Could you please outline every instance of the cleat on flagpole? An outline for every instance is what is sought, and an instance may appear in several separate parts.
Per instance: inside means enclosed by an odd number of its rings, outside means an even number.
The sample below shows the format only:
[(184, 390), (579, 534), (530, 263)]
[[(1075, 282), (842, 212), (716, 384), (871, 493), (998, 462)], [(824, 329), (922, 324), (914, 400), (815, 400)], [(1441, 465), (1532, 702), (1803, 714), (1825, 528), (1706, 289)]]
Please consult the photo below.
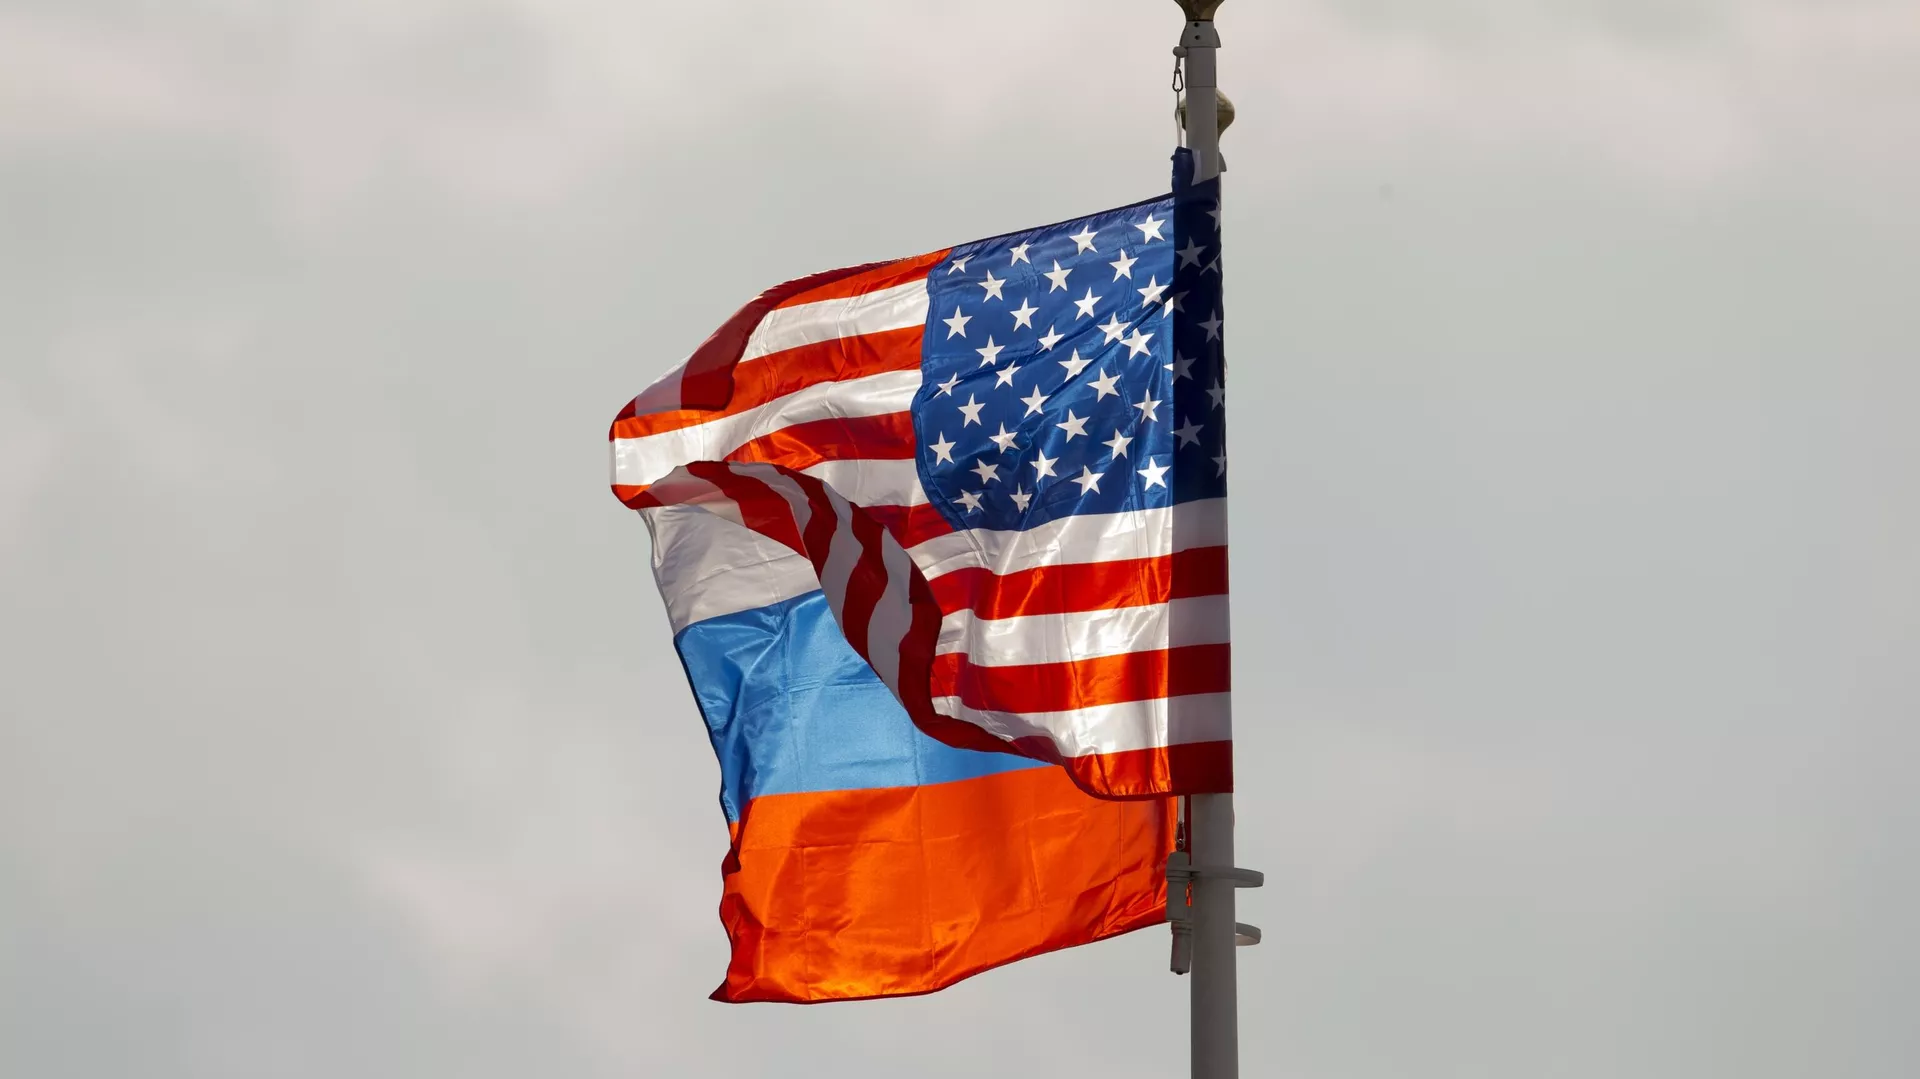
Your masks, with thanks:
[[(1176, 975), (1190, 973), (1192, 964), (1193, 916), (1190, 901), (1190, 886), (1196, 879), (1207, 878), (1221, 880), (1236, 888), (1262, 887), (1265, 875), (1258, 871), (1227, 866), (1193, 865), (1187, 851), (1177, 850), (1169, 854), (1166, 865), (1167, 890), (1166, 915), (1172, 934), (1170, 969)], [(1244, 947), (1259, 944), (1263, 935), (1257, 926), (1235, 922), (1236, 944)]]

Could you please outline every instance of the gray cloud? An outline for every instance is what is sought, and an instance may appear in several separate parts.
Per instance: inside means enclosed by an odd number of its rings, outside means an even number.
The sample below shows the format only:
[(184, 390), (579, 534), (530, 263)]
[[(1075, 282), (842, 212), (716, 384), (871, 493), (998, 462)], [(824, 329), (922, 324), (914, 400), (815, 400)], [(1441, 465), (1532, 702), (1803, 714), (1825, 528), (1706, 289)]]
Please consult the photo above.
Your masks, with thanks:
[[(924, 1000), (800, 1009), (726, 1009), (703, 1000), (719, 977), (717, 776), (650, 590), (643, 532), (605, 495), (603, 432), (612, 411), (761, 286), (826, 266), (916, 251), (1140, 197), (1165, 183), (1171, 4), (645, 7), (601, 2), (218, 4), (0, 5), (0, 1058), (5, 1075), (836, 1074), (1178, 1074), (1185, 1003), (1157, 932), (1012, 966)], [(1920, 691), (1920, 502), (1912, 485), (1916, 257), (1920, 23), (1903, 3), (1509, 6), (1459, 2), (1225, 7), (1223, 82), (1242, 110), (1230, 135), (1242, 856), (1273, 883), (1243, 900), (1269, 942), (1242, 960), (1248, 1074), (1908, 1075), (1920, 1049), (1900, 1006), (1916, 992), (1920, 853), (1905, 768)]]
[[(686, 141), (787, 108), (861, 120), (896, 144), (927, 152), (943, 141), (1057, 131), (1051, 119), (1109, 111), (1146, 119), (1161, 110), (1155, 82), (1088, 78), (1070, 64), (1100, 56), (1148, 58), (1159, 35), (1147, 5), (1132, 19), (1091, 19), (1072, 6), (988, 5), (962, 21), (930, 6), (875, 13), (857, 6), (645, 8), (586, 1), (478, 5), (349, 2), (243, 11), (205, 4), (200, 19), (4, 16), (1, 137), (31, 142), (93, 131), (230, 137), (267, 156), (286, 197), (308, 211), (403, 177), (479, 204), (561, 198), (656, 140)], [(1238, 55), (1261, 58), (1239, 72), (1236, 90), (1272, 105), (1270, 132), (1313, 171), (1368, 164), (1427, 139), (1467, 154), (1555, 155), (1638, 182), (1697, 191), (1719, 180), (1819, 158), (1834, 180), (1909, 184), (1920, 169), (1920, 139), (1880, 120), (1894, 100), (1913, 98), (1908, 60), (1920, 45), (1920, 17), (1900, 3), (1563, 4), (1522, 10), (1467, 0), (1417, 5), (1382, 2), (1251, 9), (1236, 27)], [(1037, 107), (1026, 72), (1056, 64), (1043, 109)], [(965, 56), (1003, 57), (991, 75), (967, 77)], [(950, 65), (951, 77), (924, 77), (930, 59)], [(698, 40), (725, 41), (724, 50), (689, 48)]]

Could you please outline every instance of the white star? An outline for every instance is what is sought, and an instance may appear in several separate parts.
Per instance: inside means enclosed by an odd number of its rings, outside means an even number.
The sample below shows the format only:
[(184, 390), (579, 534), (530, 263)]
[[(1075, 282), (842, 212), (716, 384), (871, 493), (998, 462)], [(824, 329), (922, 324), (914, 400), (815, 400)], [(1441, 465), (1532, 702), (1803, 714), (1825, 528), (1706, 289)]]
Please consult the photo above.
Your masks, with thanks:
[(977, 402), (974, 396), (970, 394), (969, 401), (966, 405), (957, 406), (963, 415), (963, 427), (969, 425), (980, 423), (979, 412), (985, 407), (983, 403)]
[(1024, 513), (1032, 497), (1031, 493), (1025, 492), (1023, 488), (1017, 488), (1009, 496), (1020, 512)]
[(929, 447), (936, 456), (936, 463), (953, 463), (951, 452), (956, 444), (945, 439), (944, 433), (940, 433), (938, 441), (931, 443)]
[(983, 485), (998, 479), (997, 472), (998, 464), (989, 464), (981, 457), (975, 467), (970, 470), (979, 476)]
[(1008, 431), (1004, 423), (1000, 423), (998, 434), (989, 436), (989, 439), (998, 445), (1002, 453), (1009, 452), (1015, 448), (1015, 442), (1018, 433)]
[(946, 382), (935, 384), (939, 392), (935, 397), (949, 395), (959, 382), (959, 377), (957, 373), (952, 375)]
[(1143, 296), (1142, 307), (1161, 302), (1161, 296), (1169, 286), (1157, 284), (1157, 278), (1150, 276), (1149, 286), (1136, 290)]
[(1130, 350), (1130, 356), (1142, 354), (1148, 352), (1148, 344), (1153, 334), (1142, 334), (1137, 328), (1132, 335), (1122, 343)]
[(1210, 216), (1217, 231), (1219, 224), (1219, 219), (1221, 211), (1220, 205), (1217, 201), (1209, 208), (1205, 212)]
[(1067, 370), (1066, 378), (1070, 380), (1077, 377), (1092, 361), (1091, 359), (1083, 359), (1078, 356), (1077, 349), (1071, 351), (1070, 360), (1059, 361)]
[(986, 346), (975, 350), (982, 358), (982, 366), (991, 366), (997, 363), (998, 354), (1004, 350), (1004, 346), (997, 346), (991, 334)]
[(1123, 434), (1120, 430), (1116, 429), (1114, 438), (1102, 444), (1110, 448), (1111, 458), (1115, 459), (1126, 456), (1126, 450), (1133, 439)]
[(1211, 272), (1220, 273), (1220, 256), (1216, 254), (1212, 260), (1203, 268), (1202, 273)]
[(1019, 400), (1028, 406), (1027, 411), (1024, 415), (1032, 415), (1041, 413), (1046, 397), (1041, 392), (1036, 384), (1030, 397)]
[(1114, 280), (1117, 280), (1123, 276), (1131, 278), (1131, 266), (1139, 260), (1128, 256), (1122, 248), (1118, 259), (1109, 264), (1114, 270)]
[(1128, 326), (1120, 321), (1115, 312), (1110, 318), (1109, 323), (1096, 326), (1107, 335), (1104, 343), (1111, 343), (1121, 339), (1125, 334)]
[(990, 270), (986, 272), (984, 280), (977, 283), (986, 291), (983, 299), (1004, 299), (1001, 290), (1004, 280), (994, 278)]
[(1072, 481), (1081, 485), (1081, 492), (1083, 496), (1090, 492), (1099, 492), (1098, 484), (1104, 473), (1093, 473), (1089, 467), (1083, 466), (1082, 476), (1071, 477)]
[(1088, 419), (1077, 417), (1071, 409), (1066, 413), (1066, 421), (1055, 425), (1059, 428), (1066, 431), (1066, 441), (1070, 443), (1071, 439), (1077, 435), (1083, 436), (1087, 435), (1085, 425)]
[(1058, 334), (1051, 325), (1048, 333), (1040, 338), (1039, 341), (1042, 351), (1047, 351), (1052, 349), (1065, 335)]
[(1223, 449), (1223, 453), (1211, 459), (1217, 464), (1217, 476), (1224, 476), (1227, 469), (1227, 456)]
[(963, 315), (959, 306), (956, 306), (954, 316), (948, 319), (942, 320), (949, 328), (949, 341), (953, 336), (966, 337), (965, 328), (972, 316)]
[(1183, 356), (1176, 348), (1175, 361), (1165, 366), (1174, 372), (1174, 381), (1190, 377), (1190, 369), (1196, 359)]
[(967, 513), (979, 512), (982, 497), (981, 493), (962, 491), (959, 497), (952, 500), (957, 504), (964, 505)]
[(1014, 329), (1025, 328), (1032, 328), (1031, 321), (1038, 308), (1032, 307), (1029, 299), (1025, 300), (1020, 308), (1014, 309), (1011, 313), (1014, 318)]
[(1212, 318), (1198, 323), (1199, 327), (1206, 331), (1206, 340), (1211, 341), (1219, 339), (1223, 322), (1217, 310)]
[(1056, 475), (1052, 466), (1057, 462), (1058, 458), (1047, 458), (1043, 452), (1037, 451), (1036, 458), (1031, 464), (1036, 470), (1036, 478)]
[(996, 377), (996, 386), (1002, 385), (1011, 387), (1014, 374), (1020, 370), (1020, 366), (1016, 364), (1010, 364), (1009, 368), (998, 370)]
[(1092, 251), (1096, 251), (1093, 242), (1096, 232), (1089, 227), (1083, 226), (1083, 231), (1068, 238), (1075, 240), (1077, 247), (1075, 254)]
[(956, 272), (960, 272), (964, 271), (967, 263), (971, 259), (971, 255), (954, 260), (949, 267), (948, 274), (950, 275)]
[(1076, 317), (1092, 317), (1094, 313), (1093, 307), (1101, 298), (1093, 295), (1090, 288), (1082, 299), (1073, 301), (1078, 309)]
[(1152, 458), (1149, 458), (1148, 468), (1136, 471), (1146, 479), (1142, 490), (1149, 490), (1157, 486), (1164, 488), (1168, 486), (1163, 479), (1165, 473), (1169, 470), (1167, 466), (1160, 466), (1155, 463)]
[(1219, 408), (1223, 406), (1225, 390), (1223, 386), (1217, 378), (1214, 385), (1206, 391), (1211, 399), (1213, 408)]
[(1164, 239), (1160, 231), (1160, 227), (1164, 223), (1164, 219), (1156, 219), (1150, 213), (1148, 218), (1135, 226), (1143, 233), (1143, 243), (1156, 239)]
[(1025, 262), (1031, 265), (1027, 252), (1031, 245), (1029, 242), (1024, 242), (1015, 246), (1010, 249), (1011, 255), (1010, 265), (1014, 263)]
[(1042, 274), (1051, 282), (1049, 292), (1065, 290), (1068, 276), (1071, 272), (1071, 268), (1063, 269), (1056, 258), (1053, 262), (1053, 270)]
[(1179, 265), (1177, 269), (1191, 265), (1197, 267), (1199, 263), (1199, 255), (1206, 250), (1204, 246), (1198, 244), (1190, 237), (1188, 243), (1185, 247), (1180, 248), (1176, 253), (1179, 259)]
[(1203, 426), (1194, 422), (1190, 418), (1186, 426), (1176, 429), (1172, 432), (1179, 440), (1180, 446), (1199, 443), (1198, 435)]
[(1118, 381), (1118, 376), (1103, 370), (1102, 377), (1093, 381), (1091, 385), (1096, 391), (1096, 402), (1109, 395), (1118, 396), (1116, 385)]
[(1149, 394), (1144, 394), (1141, 402), (1134, 403), (1133, 407), (1140, 409), (1143, 420), (1152, 421), (1157, 421), (1157, 407), (1161, 402), (1150, 398)]
[(1185, 311), (1183, 302), (1188, 292), (1183, 290), (1172, 294), (1165, 301), (1163, 312), (1163, 317), (1169, 317), (1177, 311)]

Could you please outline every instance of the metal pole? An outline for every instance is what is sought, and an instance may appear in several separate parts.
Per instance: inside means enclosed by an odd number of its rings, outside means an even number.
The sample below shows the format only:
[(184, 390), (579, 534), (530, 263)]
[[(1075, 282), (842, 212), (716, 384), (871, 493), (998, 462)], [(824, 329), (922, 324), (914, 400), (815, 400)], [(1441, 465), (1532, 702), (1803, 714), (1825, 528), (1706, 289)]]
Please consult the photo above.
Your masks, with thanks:
[[(1190, 991), (1191, 1073), (1192, 1079), (1238, 1079), (1235, 880), (1201, 874), (1192, 881), (1192, 968)], [(1233, 866), (1233, 802), (1230, 794), (1193, 795), (1189, 822), (1190, 852), (1195, 864)]]
[[(1192, 878), (1190, 1019), (1192, 1079), (1238, 1079), (1236, 928), (1235, 879), (1199, 873)], [(1187, 18), (1181, 41), (1185, 50), (1186, 140), (1194, 158), (1196, 183), (1213, 178), (1221, 173), (1217, 103), (1216, 51), (1221, 43), (1212, 18), (1222, 0), (1178, 0)], [(1234, 817), (1231, 794), (1192, 795), (1187, 825), (1190, 863), (1196, 867), (1234, 867)]]

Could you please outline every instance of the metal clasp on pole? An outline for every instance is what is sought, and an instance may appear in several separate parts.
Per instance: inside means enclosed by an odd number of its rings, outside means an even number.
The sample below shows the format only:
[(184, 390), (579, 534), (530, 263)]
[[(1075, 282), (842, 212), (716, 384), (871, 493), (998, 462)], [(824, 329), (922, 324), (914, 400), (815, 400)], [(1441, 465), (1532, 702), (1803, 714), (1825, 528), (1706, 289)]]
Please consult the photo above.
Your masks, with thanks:
[[(1166, 865), (1167, 892), (1166, 915), (1172, 931), (1170, 970), (1178, 976), (1191, 972), (1193, 919), (1190, 885), (1201, 879), (1219, 880), (1234, 888), (1255, 888), (1264, 886), (1264, 875), (1258, 871), (1228, 866), (1194, 865), (1187, 851), (1177, 850), (1169, 855)], [(1258, 944), (1263, 936), (1258, 926), (1235, 922), (1236, 945), (1244, 947)]]

